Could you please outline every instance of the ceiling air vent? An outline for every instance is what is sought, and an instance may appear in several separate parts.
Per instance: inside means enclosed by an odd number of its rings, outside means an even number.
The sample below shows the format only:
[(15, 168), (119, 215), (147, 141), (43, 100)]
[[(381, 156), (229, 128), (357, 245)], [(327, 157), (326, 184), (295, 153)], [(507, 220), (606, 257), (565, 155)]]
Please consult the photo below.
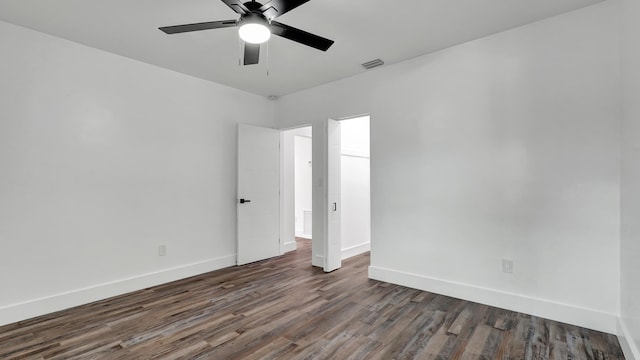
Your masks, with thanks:
[(376, 59), (371, 61), (363, 63), (362, 66), (367, 69), (371, 69), (385, 64), (384, 63), (381, 59)]

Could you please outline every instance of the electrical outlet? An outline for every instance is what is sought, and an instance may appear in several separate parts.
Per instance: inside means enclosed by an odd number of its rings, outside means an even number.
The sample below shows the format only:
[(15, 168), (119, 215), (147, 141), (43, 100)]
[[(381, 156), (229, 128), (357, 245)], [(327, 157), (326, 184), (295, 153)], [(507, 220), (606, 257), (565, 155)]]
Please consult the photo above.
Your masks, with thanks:
[(158, 248), (158, 256), (166, 256), (166, 245), (159, 245)]
[(503, 273), (513, 274), (513, 260), (504, 258), (502, 260), (502, 269)]

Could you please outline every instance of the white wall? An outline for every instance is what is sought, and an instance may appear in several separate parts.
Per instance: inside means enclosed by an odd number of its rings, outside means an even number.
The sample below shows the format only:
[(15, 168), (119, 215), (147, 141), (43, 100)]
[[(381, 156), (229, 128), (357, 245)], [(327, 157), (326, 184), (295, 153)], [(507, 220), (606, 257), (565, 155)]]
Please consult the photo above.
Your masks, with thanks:
[[(107, 53), (15, 26), (0, 22), (0, 48), (4, 49), (0, 69), (0, 244), (0, 324), (6, 323), (156, 284), (235, 264), (236, 242), (236, 173), (237, 123), (242, 122), (273, 126), (273, 103), (263, 98)], [(167, 245), (167, 257), (158, 257), (159, 244)]]
[(311, 238), (311, 233), (310, 229), (305, 229), (305, 211), (312, 211), (312, 141), (311, 137), (301, 136), (295, 136), (294, 140), (295, 156), (295, 224), (296, 236)]
[(371, 227), (370, 214), (370, 134), (369, 116), (340, 121), (341, 129), (341, 223), (342, 256), (343, 260), (370, 250)]
[[(333, 83), (280, 98), (275, 111), (281, 127), (312, 122), (319, 130), (324, 119), (371, 113), (371, 168), (372, 238), (371, 277), (495, 305), (614, 333), (619, 309), (619, 241), (620, 99), (619, 47), (616, 3), (604, 2), (597, 5)], [(325, 134), (314, 131), (314, 164), (323, 164)], [(314, 195), (321, 199), (326, 183), (314, 166)], [(501, 273), (501, 258), (514, 259), (514, 274)], [(324, 218), (314, 219), (314, 239), (323, 238)], [(328, 204), (313, 202), (323, 212)]]
[(640, 359), (640, 263), (638, 259), (640, 252), (640, 97), (640, 2), (633, 0), (623, 0), (623, 7), (623, 88), (625, 93), (623, 125), (621, 197), (622, 218), (621, 253), (621, 342), (626, 349), (627, 359), (633, 359), (631, 353), (633, 352), (635, 359)]

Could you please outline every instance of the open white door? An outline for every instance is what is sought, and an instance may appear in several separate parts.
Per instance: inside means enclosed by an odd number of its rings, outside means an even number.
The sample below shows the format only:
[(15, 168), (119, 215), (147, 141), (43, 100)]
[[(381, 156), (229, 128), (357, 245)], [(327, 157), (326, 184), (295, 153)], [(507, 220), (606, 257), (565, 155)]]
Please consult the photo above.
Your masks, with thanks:
[(327, 226), (326, 232), (327, 236), (327, 240), (325, 244), (325, 262), (324, 271), (329, 272), (337, 269), (341, 267), (341, 184), (341, 134), (339, 121), (329, 119), (326, 126), (327, 132), (327, 200), (328, 205)]
[(238, 134), (238, 153), (237, 222), (237, 264), (241, 265), (273, 257), (280, 255), (279, 222), (279, 205), (280, 167), (279, 148), (280, 133), (278, 130), (248, 125), (240, 124)]

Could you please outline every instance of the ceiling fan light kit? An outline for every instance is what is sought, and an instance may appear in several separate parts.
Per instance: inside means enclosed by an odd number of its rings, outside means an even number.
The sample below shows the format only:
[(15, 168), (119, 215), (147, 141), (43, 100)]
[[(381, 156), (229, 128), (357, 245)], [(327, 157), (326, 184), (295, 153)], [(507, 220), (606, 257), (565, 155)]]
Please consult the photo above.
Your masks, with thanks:
[(205, 30), (238, 26), (239, 37), (245, 41), (244, 56), (244, 65), (257, 64), (259, 60), (260, 44), (268, 41), (273, 34), (322, 51), (326, 51), (333, 45), (334, 41), (325, 38), (278, 22), (274, 19), (288, 12), (309, 1), (310, 0), (264, 0), (264, 3), (256, 1), (221, 0), (240, 16), (240, 20), (226, 20), (162, 27), (158, 29), (168, 34), (173, 34)]
[(269, 22), (264, 16), (252, 13), (241, 18), (239, 22), (239, 36), (244, 41), (253, 44), (261, 44), (269, 40), (271, 36), (271, 31)]

